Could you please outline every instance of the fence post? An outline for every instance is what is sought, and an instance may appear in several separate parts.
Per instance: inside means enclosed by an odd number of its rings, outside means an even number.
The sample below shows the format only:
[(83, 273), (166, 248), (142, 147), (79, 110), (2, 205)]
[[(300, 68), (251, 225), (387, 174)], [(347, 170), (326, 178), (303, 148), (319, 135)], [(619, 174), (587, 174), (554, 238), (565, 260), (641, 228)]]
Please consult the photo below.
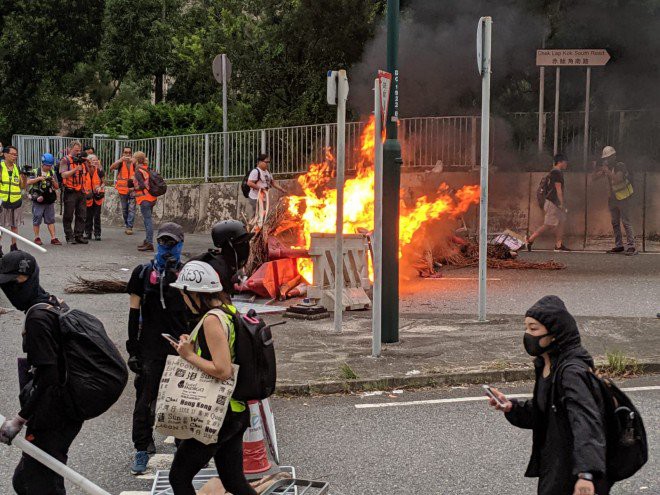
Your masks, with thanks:
[(228, 136), (228, 132), (222, 132), (222, 140), (223, 162), (223, 177), (229, 177), (229, 159)]
[(265, 129), (262, 129), (261, 132), (261, 153), (265, 154), (266, 152), (267, 154), (266, 143), (266, 133)]
[(621, 145), (624, 141), (623, 134), (624, 134), (625, 112), (626, 111), (620, 111), (619, 114), (618, 138), (618, 141), (617, 146), (621, 146)]
[(162, 141), (161, 137), (157, 137), (159, 138), (156, 138), (156, 164), (157, 170), (160, 174), (161, 169), (162, 151)]
[(471, 164), (472, 168), (476, 168), (477, 164), (477, 143), (478, 139), (477, 134), (477, 117), (472, 115), (471, 120)]
[(204, 135), (204, 181), (209, 183), (209, 174), (210, 152), (210, 146), (209, 135), (208, 133)]

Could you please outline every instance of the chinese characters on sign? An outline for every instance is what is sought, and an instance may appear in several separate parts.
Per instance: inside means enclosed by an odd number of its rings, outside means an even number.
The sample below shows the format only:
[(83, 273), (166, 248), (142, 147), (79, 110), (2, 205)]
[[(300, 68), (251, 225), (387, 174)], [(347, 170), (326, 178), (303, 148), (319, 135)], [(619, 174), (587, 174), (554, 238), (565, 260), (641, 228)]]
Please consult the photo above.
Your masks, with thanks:
[(586, 67), (595, 66), (605, 66), (610, 59), (609, 53), (604, 49), (574, 49), (566, 50), (562, 49), (556, 50), (548, 50), (543, 49), (537, 50), (536, 57), (536, 66), (582, 66)]

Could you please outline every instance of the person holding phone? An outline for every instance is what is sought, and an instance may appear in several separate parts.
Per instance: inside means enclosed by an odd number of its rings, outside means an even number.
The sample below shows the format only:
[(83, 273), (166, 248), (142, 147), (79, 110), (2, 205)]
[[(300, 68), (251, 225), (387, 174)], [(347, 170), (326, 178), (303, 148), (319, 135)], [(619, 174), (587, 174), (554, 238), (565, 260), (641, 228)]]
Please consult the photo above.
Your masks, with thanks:
[(146, 471), (150, 454), (154, 454), (156, 449), (153, 437), (154, 407), (162, 374), (169, 354), (176, 354), (161, 334), (166, 333), (178, 340), (180, 335), (186, 333), (188, 327), (186, 306), (179, 291), (171, 288), (170, 284), (176, 281), (181, 265), (180, 259), (184, 241), (183, 227), (175, 223), (167, 222), (160, 227), (157, 234), (157, 252), (152, 260), (135, 268), (128, 283), (127, 291), (130, 295), (127, 350), (129, 354), (128, 366), (136, 375), (135, 379), (136, 399), (133, 415), (132, 438), (136, 452), (130, 473), (137, 475), (142, 474)]
[(490, 406), (503, 412), (510, 423), (520, 428), (532, 430), (533, 442), (531, 458), (525, 476), (538, 478), (538, 495), (608, 495), (613, 483), (608, 480), (606, 469), (606, 438), (604, 404), (597, 379), (593, 373), (594, 365), (593, 359), (581, 344), (577, 323), (558, 296), (545, 296), (532, 306), (525, 315), (525, 332), (523, 342), (526, 352), (533, 356), (536, 375), (533, 397), (525, 402), (510, 398), (495, 388), (489, 388), (494, 397), (487, 393)]

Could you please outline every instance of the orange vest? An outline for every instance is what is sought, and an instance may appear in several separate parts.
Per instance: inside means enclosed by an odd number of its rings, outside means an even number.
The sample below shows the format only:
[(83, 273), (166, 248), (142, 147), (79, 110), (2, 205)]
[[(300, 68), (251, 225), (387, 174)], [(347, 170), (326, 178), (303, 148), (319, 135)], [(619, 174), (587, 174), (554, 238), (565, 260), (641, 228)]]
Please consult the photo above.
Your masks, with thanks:
[[(84, 185), (86, 193), (92, 195), (94, 191), (97, 187), (101, 186), (102, 182), (99, 176), (97, 167), (91, 175), (89, 172), (85, 174), (84, 181)], [(97, 205), (101, 205), (103, 202), (103, 198), (99, 199), (94, 199), (93, 195), (92, 198), (86, 200), (86, 206), (91, 207), (94, 203)]]
[(115, 184), (115, 187), (118, 193), (122, 195), (126, 195), (129, 194), (128, 180), (132, 178), (135, 174), (134, 164), (130, 162), (122, 161), (117, 177)]
[(145, 183), (145, 189), (139, 189), (139, 182), (136, 177), (134, 180), (135, 191), (135, 195), (136, 201), (138, 205), (145, 201), (156, 202), (157, 198), (149, 193), (148, 189), (149, 181), (149, 177), (148, 168), (145, 166), (141, 166), (136, 170), (135, 175), (142, 174), (144, 185)]
[[(85, 166), (83, 165), (82, 169), (77, 171), (72, 175), (66, 178), (62, 178), (63, 185), (67, 188), (77, 191), (81, 191), (83, 188), (86, 174), (85, 170)], [(69, 169), (74, 166), (73, 159), (73, 155), (67, 155), (66, 159), (68, 160)]]

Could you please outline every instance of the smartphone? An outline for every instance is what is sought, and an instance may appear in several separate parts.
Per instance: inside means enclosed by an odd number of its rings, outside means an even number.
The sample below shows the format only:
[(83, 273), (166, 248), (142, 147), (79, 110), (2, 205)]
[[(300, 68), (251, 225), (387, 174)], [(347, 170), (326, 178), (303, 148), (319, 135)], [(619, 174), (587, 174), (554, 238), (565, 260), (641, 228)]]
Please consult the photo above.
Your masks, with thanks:
[(505, 406), (505, 403), (500, 400), (492, 391), (490, 386), (483, 384), (482, 387), (484, 391), (485, 395), (486, 395), (494, 400), (499, 405), (503, 407)]
[(165, 333), (162, 333), (161, 336), (173, 344), (177, 345), (179, 344), (179, 340), (174, 338), (174, 337), (169, 334)]

